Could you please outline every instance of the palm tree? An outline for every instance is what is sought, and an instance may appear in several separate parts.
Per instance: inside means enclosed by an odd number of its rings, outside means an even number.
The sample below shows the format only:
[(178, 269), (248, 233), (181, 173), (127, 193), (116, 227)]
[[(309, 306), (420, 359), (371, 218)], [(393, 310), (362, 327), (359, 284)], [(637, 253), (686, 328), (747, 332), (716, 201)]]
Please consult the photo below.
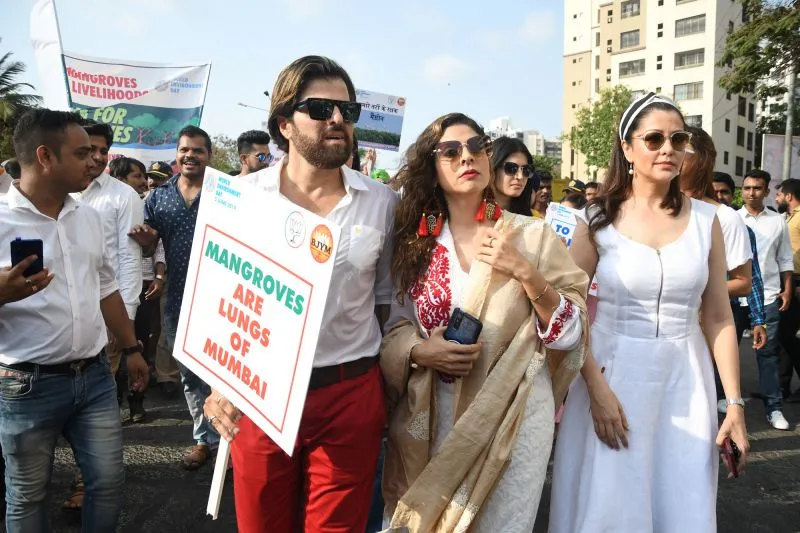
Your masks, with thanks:
[(11, 61), (12, 52), (8, 52), (0, 58), (0, 120), (6, 121), (16, 114), (28, 107), (34, 107), (38, 105), (42, 102), (42, 98), (36, 95), (26, 94), (22, 91), (29, 89), (35, 89), (33, 85), (27, 83), (15, 81), (17, 77), (24, 73), (26, 69), (25, 64), (19, 61)]

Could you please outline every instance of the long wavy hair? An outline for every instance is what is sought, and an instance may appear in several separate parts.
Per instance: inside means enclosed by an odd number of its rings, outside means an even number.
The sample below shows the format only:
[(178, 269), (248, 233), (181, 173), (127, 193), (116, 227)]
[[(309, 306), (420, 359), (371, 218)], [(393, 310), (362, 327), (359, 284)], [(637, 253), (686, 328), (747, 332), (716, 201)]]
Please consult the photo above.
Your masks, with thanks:
[(691, 145), (694, 152), (691, 158), (690, 168), (687, 168), (685, 161), (679, 177), (682, 189), (692, 198), (701, 199), (705, 197), (714, 198), (713, 179), (717, 152), (711, 136), (700, 127), (689, 126), (685, 129), (692, 134)]
[[(513, 154), (520, 153), (526, 158), (529, 165), (533, 166), (533, 158), (527, 147), (521, 140), (505, 136), (501, 136), (492, 142), (492, 149), (491, 166), (493, 170), (493, 184), (495, 190), (499, 189), (498, 180), (500, 180), (504, 172), (502, 168), (505, 161)], [(520, 215), (531, 216), (531, 202), (532, 196), (538, 187), (536, 176), (531, 177), (533, 178), (527, 180), (519, 197), (511, 197), (507, 211)]]
[[(589, 230), (592, 237), (600, 230), (614, 223), (620, 214), (621, 206), (630, 196), (632, 192), (633, 175), (629, 174), (629, 164), (626, 159), (621, 143), (618, 139), (612, 151), (610, 164), (607, 171), (603, 187), (599, 191), (598, 195), (589, 202), (587, 209), (589, 216)], [(683, 204), (682, 193), (680, 187), (680, 181), (677, 177), (670, 182), (668, 191), (659, 207), (668, 211), (674, 218), (680, 214)], [(625, 140), (629, 145), (633, 139), (633, 134), (638, 128), (644, 118), (654, 111), (659, 110), (677, 113), (686, 129), (684, 116), (674, 107), (665, 103), (657, 102), (650, 105), (637, 116), (628, 129)]]
[[(396, 177), (402, 189), (402, 196), (395, 213), (394, 250), (391, 271), (398, 301), (402, 303), (404, 296), (415, 282), (419, 281), (429, 264), (436, 241), (434, 236), (418, 237), (417, 232), (423, 212), (441, 211), (444, 220), (448, 220), (449, 214), (447, 204), (442, 190), (438, 185), (438, 179), (434, 149), (441, 139), (446, 129), (455, 125), (464, 125), (470, 127), (479, 135), (485, 135), (483, 128), (473, 119), (461, 113), (451, 113), (438, 118), (424, 130), (406, 152), (403, 164)], [(493, 179), (490, 175), (490, 187)]]

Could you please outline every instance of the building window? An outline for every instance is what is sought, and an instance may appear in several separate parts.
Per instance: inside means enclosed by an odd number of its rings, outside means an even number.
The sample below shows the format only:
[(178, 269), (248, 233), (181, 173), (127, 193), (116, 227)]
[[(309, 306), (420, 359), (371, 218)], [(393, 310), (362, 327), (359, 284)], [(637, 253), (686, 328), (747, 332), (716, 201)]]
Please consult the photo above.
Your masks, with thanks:
[(749, 173), (752, 169), (752, 161), (748, 160), (746, 162), (745, 170), (746, 168), (746, 173)]
[(600, 56), (598, 55), (599, 56), (595, 56), (595, 68), (596, 70), (600, 68)]
[(626, 18), (640, 15), (640, 0), (625, 0), (621, 2), (621, 18)]
[(675, 37), (680, 37), (705, 32), (706, 18), (705, 14), (704, 14), (677, 20), (675, 24)]
[(664, 4), (664, 0), (658, 0), (658, 6), (663, 6)]
[(731, 93), (729, 92), (726, 93), (726, 98), (727, 100), (731, 100)]
[(663, 28), (663, 23), (658, 23), (657, 28), (658, 30), (662, 30)]
[(727, 32), (729, 33), (727, 34), (732, 34), (735, 28), (734, 22), (733, 21), (729, 21), (728, 28)]
[(726, 165), (730, 164), (729, 163), (729, 153), (728, 151), (724, 151), (723, 158), (723, 163)]
[(627, 48), (637, 46), (640, 44), (640, 30), (635, 30), (624, 32), (620, 34), (620, 48)]
[(684, 100), (699, 99), (703, 97), (703, 82), (693, 82), (691, 83), (679, 84), (674, 86), (674, 99), (679, 101)]
[(574, 80), (572, 83), (573, 88), (575, 85), (576, 87), (576, 83)]
[(577, 59), (573, 58), (572, 61), (573, 64), (577, 63)]
[(630, 77), (634, 76), (643, 75), (645, 71), (645, 59), (639, 59), (637, 60), (629, 61), (620, 63), (619, 68), (619, 77), (622, 78)]
[(600, 90), (600, 80), (599, 78), (595, 78), (595, 92), (599, 92)]
[(737, 145), (740, 146), (744, 147), (745, 145), (745, 130), (743, 127), (739, 126), (737, 128)]
[(694, 126), (692, 127), (702, 128), (702, 115), (687, 115), (685, 121), (688, 126)]
[(679, 5), (695, 1), (693, 0), (676, 0), (676, 5)]
[(659, 38), (663, 37), (663, 31), (658, 31), (657, 33), (657, 37)]
[(726, 118), (725, 121), (725, 132), (730, 132), (731, 122), (729, 121), (731, 120)]
[(748, 120), (751, 122), (755, 121), (754, 120), (754, 114), (755, 110), (754, 103), (749, 103), (748, 106)]
[(737, 156), (735, 160), (735, 172), (736, 176), (743, 176), (743, 170), (744, 162), (742, 157)]
[(738, 99), (738, 114), (743, 117), (746, 116), (747, 104), (746, 98), (739, 96)]
[(574, 149), (571, 149), (570, 152), (570, 165), (574, 165), (575, 163), (575, 153)]
[(748, 133), (747, 131), (747, 144), (746, 148), (749, 152), (753, 150), (753, 141), (754, 137), (753, 132), (749, 131)]
[(596, 40), (596, 46), (599, 47), (600, 45), (600, 34), (601, 33), (597, 32), (595, 42)]
[(679, 69), (700, 66), (704, 65), (704, 50), (703, 48), (683, 52), (675, 53), (675, 69)]

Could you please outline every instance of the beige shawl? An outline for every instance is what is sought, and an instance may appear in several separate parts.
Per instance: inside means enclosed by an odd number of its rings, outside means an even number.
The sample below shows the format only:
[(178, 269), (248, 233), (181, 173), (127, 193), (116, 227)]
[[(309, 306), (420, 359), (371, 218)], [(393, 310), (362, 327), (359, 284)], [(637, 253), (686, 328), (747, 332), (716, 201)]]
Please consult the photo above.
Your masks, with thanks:
[(494, 271), (485, 263), (473, 262), (462, 308), (482, 320), (484, 325), (481, 337), (483, 352), (469, 375), (457, 381), (455, 423), (433, 458), (430, 453), (436, 426), (435, 397), (436, 372), (429, 369), (409, 370), (410, 349), (423, 340), (418, 324), (403, 320), (383, 340), (380, 363), (384, 375), (391, 419), (383, 481), (383, 489), (387, 512), (392, 516), (390, 531), (404, 526), (413, 532), (440, 532), (467, 531), (502, 474), (514, 445), (534, 376), (549, 361), (556, 405), (560, 405), (572, 380), (583, 364), (588, 328), (585, 300), (588, 283), (588, 275), (575, 265), (563, 243), (543, 221), (505, 213), (497, 227), (518, 244), (518, 248), (536, 267), (554, 289), (580, 308), (584, 339), (578, 348), (567, 354), (549, 357), (538, 335), (533, 307), (521, 284), (514, 279)]

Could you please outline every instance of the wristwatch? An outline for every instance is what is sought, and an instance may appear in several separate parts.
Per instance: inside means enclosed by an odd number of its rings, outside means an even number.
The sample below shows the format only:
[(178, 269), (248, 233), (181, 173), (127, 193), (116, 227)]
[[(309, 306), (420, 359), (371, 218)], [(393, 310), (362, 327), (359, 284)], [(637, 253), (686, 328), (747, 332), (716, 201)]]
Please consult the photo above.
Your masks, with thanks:
[(118, 351), (123, 356), (127, 356), (139, 353), (141, 355), (143, 348), (143, 344), (141, 341), (137, 341), (137, 344), (131, 347), (123, 348)]
[(744, 410), (745, 404), (745, 400), (744, 402), (743, 398), (739, 397), (740, 398), (730, 398), (726, 399), (726, 403), (728, 406), (737, 405), (741, 406)]
[(157, 274), (155, 277), (156, 280), (160, 280), (163, 281), (164, 279), (164, 275), (160, 274)]

